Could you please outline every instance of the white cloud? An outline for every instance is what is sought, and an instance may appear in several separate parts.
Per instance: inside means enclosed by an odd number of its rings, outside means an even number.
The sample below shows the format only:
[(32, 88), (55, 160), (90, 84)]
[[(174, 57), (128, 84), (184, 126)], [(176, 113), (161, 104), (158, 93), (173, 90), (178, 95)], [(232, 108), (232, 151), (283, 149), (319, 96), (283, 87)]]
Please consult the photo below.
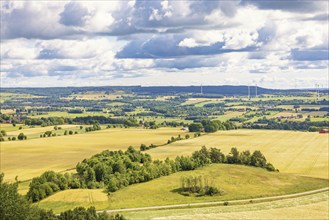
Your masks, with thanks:
[(178, 46), (183, 47), (195, 47), (201, 45), (197, 43), (196, 42), (194, 39), (190, 38), (185, 38), (185, 39), (180, 42), (179, 42)]
[(291, 84), (286, 78), (297, 78), (300, 86), (306, 87), (313, 84), (316, 79), (324, 82), (328, 79), (327, 74), (329, 64), (325, 56), (328, 51), (328, 25), (327, 14), (328, 2), (321, 1), (311, 2), (279, 4), (255, 1), (170, 1), (166, 0), (152, 1), (142, 0), (128, 1), (12, 1), (1, 1), (1, 73), (2, 85), (10, 86), (37, 85), (54, 85), (58, 83), (64, 85), (143, 84), (189, 84), (203, 80), (205, 84), (241, 84), (257, 82), (264, 86), (280, 88)]

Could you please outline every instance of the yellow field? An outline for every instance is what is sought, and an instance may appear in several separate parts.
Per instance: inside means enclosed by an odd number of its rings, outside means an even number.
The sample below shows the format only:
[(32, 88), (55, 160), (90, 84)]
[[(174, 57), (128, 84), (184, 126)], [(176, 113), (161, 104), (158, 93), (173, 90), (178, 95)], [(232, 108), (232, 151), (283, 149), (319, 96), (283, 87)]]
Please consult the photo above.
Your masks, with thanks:
[[(277, 172), (269, 172), (263, 169), (236, 165), (218, 164), (214, 164), (192, 171), (188, 171), (180, 172), (144, 183), (132, 185), (110, 194), (108, 200), (105, 198), (107, 193), (102, 193), (102, 190), (91, 191), (87, 189), (83, 190), (69, 190), (60, 192), (47, 198), (39, 203), (39, 206), (43, 208), (51, 208), (56, 212), (79, 205), (87, 207), (94, 204), (93, 202), (102, 200), (103, 203), (95, 204), (97, 209), (114, 209), (179, 204), (185, 204), (205, 202), (234, 200), (239, 199), (247, 199), (288, 194), (322, 188), (328, 186), (328, 180), (324, 180), (279, 173)], [(224, 195), (206, 196), (201, 197), (191, 196), (184, 196), (174, 191), (180, 188), (180, 180), (182, 176), (191, 176), (189, 175), (200, 176), (208, 176), (209, 182), (213, 182), (213, 185), (224, 191)], [(96, 198), (89, 202), (88, 197)]]
[(323, 193), (315, 194), (302, 197), (255, 204), (251, 204), (234, 206), (220, 206), (210, 207), (194, 208), (180, 209), (162, 210), (127, 212), (122, 214), (129, 219), (141, 219), (145, 220), (150, 219), (156, 219), (171, 220), (178, 219), (190, 220), (199, 219), (215, 220), (224, 219), (269, 219), (269, 220), (278, 219), (283, 220), (288, 219), (305, 220), (328, 219), (329, 207), (329, 195), (327, 191)]
[[(41, 127), (31, 128), (27, 128), (20, 130), (13, 131), (7, 132), (7, 135), (17, 135), (21, 133), (24, 133), (26, 135), (36, 134), (43, 133), (47, 131), (54, 131), (54, 126), (48, 126), (46, 127)], [(61, 127), (63, 129), (76, 127), (80, 127), (76, 125), (58, 125), (58, 127)]]
[[(212, 101), (213, 99), (207, 98), (190, 98), (188, 99), (183, 103), (180, 105), (193, 105), (191, 104), (196, 105), (194, 104), (205, 102)], [(218, 100), (216, 99), (214, 99), (214, 100)]]
[(107, 201), (108, 197), (106, 193), (99, 189), (91, 189), (87, 190), (83, 189), (77, 189), (73, 190), (69, 190), (64, 194), (58, 193), (52, 196), (52, 201), (58, 201), (60, 202), (64, 201), (69, 202), (73, 202), (90, 203), (91, 204), (95, 202), (100, 202)]
[(153, 157), (163, 159), (167, 157), (175, 158), (178, 155), (189, 155), (193, 152), (200, 149), (201, 146), (214, 147), (220, 148), (226, 155), (232, 147), (237, 147), (239, 151), (246, 150), (260, 150), (266, 157), (268, 161), (274, 164), (274, 166), (280, 170), (280, 172), (291, 173), (302, 175), (329, 179), (329, 134), (320, 134), (316, 132), (275, 131), (265, 130), (233, 130), (231, 131), (221, 131), (203, 136), (195, 139), (188, 140), (184, 140), (168, 145), (149, 150), (148, 152)]
[(15, 128), (12, 124), (7, 124), (1, 123), (0, 126), (0, 130), (5, 130), (6, 132), (19, 130), (19, 127), (26, 128), (28, 128), (28, 126), (21, 124), (16, 124)]
[(48, 170), (61, 171), (75, 167), (78, 162), (95, 154), (107, 149), (117, 150), (119, 149), (126, 150), (130, 145), (138, 148), (143, 143), (147, 145), (154, 144), (158, 145), (165, 144), (170, 137), (175, 136), (182, 135), (187, 131), (181, 131), (180, 128), (163, 128), (155, 130), (141, 129), (109, 129), (88, 133), (76, 135), (33, 139), (22, 141), (1, 142), (1, 172), (5, 172), (5, 179), (13, 180), (17, 174), (20, 180), (26, 180), (39, 175), (43, 172)]
[(15, 110), (11, 109), (0, 109), (0, 113), (3, 114), (8, 114), (8, 115), (16, 113), (15, 112)]

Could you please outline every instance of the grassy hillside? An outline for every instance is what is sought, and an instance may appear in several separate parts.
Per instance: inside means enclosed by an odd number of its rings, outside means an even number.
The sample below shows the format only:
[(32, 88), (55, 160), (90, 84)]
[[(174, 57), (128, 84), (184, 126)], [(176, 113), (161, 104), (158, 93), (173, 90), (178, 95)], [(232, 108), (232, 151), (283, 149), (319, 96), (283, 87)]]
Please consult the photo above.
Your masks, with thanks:
[(182, 131), (178, 128), (163, 128), (154, 130), (146, 129), (108, 129), (84, 134), (35, 139), (22, 141), (1, 142), (1, 171), (5, 173), (5, 178), (11, 180), (18, 176), (20, 180), (26, 180), (38, 175), (48, 170), (61, 171), (75, 167), (77, 163), (83, 159), (107, 149), (118, 150), (120, 149), (125, 150), (131, 145), (137, 148), (143, 143), (147, 145), (154, 144), (165, 144), (170, 137), (185, 133), (187, 131)]
[(122, 213), (129, 219), (169, 219), (173, 220), (176, 219), (184, 220), (203, 219), (213, 220), (226, 219), (281, 219), (308, 219), (312, 220), (319, 219), (327, 219), (329, 211), (329, 196), (327, 192), (295, 198), (262, 203), (233, 206), (220, 206), (196, 208), (181, 209), (159, 210), (148, 211), (128, 212)]
[(201, 146), (214, 147), (220, 148), (226, 155), (232, 147), (236, 147), (240, 150), (260, 150), (272, 164), (282, 172), (329, 179), (328, 163), (329, 165), (329, 135), (309, 132), (282, 131), (260, 130), (233, 130), (231, 131), (221, 131), (203, 136), (197, 139), (185, 140), (161, 147), (153, 149), (147, 152), (153, 157), (163, 159), (167, 157), (175, 158), (178, 155), (189, 155), (196, 150), (199, 150)]
[[(107, 201), (102, 201), (100, 194), (101, 190), (69, 190), (60, 192), (47, 198), (39, 203), (39, 207), (51, 209), (57, 212), (80, 205), (85, 207), (93, 205), (98, 209), (113, 209), (137, 207), (141, 207), (176, 204), (231, 200), (238, 199), (245, 199), (279, 195), (301, 192), (328, 186), (328, 180), (318, 179), (291, 175), (274, 172), (269, 172), (263, 169), (236, 165), (218, 164), (214, 164), (197, 170), (181, 172), (177, 173), (148, 182), (134, 185), (122, 189), (110, 195)], [(180, 188), (180, 181), (181, 177), (190, 175), (201, 176), (208, 176), (209, 182), (213, 182), (213, 185), (224, 191), (224, 195), (206, 196), (202, 197), (188, 196), (183, 196), (175, 191)], [(84, 199), (91, 191), (93, 199), (91, 201)]]

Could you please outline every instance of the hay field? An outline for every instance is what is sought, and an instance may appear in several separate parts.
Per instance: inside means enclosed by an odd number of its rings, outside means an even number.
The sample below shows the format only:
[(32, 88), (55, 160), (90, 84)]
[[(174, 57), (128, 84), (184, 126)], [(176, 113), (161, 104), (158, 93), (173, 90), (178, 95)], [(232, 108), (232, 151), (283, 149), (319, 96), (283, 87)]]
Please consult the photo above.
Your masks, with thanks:
[(237, 147), (239, 151), (246, 150), (260, 150), (272, 164), (282, 172), (329, 179), (329, 134), (320, 134), (316, 132), (277, 131), (273, 130), (240, 130), (222, 131), (205, 135), (196, 139), (184, 140), (150, 150), (148, 152), (152, 157), (162, 159), (169, 157), (174, 158), (178, 155), (189, 155), (196, 150), (199, 150), (201, 146), (220, 148), (226, 155), (232, 147)]
[(130, 146), (138, 148), (142, 143), (147, 145), (154, 144), (158, 145), (166, 143), (171, 136), (183, 135), (186, 131), (181, 131), (180, 128), (163, 128), (154, 130), (148, 129), (109, 129), (77, 135), (51, 137), (34, 139), (22, 141), (1, 142), (1, 171), (5, 173), (5, 179), (12, 180), (17, 176), (21, 180), (25, 180), (41, 174), (43, 172), (48, 170), (61, 171), (75, 167), (78, 162), (95, 154), (107, 149), (118, 150), (125, 150)]
[[(110, 194), (108, 201), (103, 200), (105, 204), (96, 204), (98, 209), (113, 209), (143, 207), (165, 205), (193, 203), (242, 199), (248, 199), (288, 194), (306, 191), (320, 188), (328, 186), (328, 180), (324, 180), (266, 171), (265, 169), (237, 165), (217, 164), (213, 164), (193, 171), (188, 171), (180, 172), (144, 183), (132, 185)], [(52, 208), (56, 212), (63, 210), (65, 208), (72, 208), (77, 205), (86, 206), (94, 204), (85, 198), (87, 193), (93, 191), (87, 190), (69, 190), (60, 192), (53, 195), (40, 202), (39, 206), (43, 208)], [(186, 176), (192, 176), (207, 176), (209, 181), (218, 188), (224, 191), (224, 195), (206, 196), (201, 197), (191, 196), (184, 196), (174, 191), (181, 187), (180, 178)], [(91, 197), (96, 198), (100, 198), (101, 189)]]
[(16, 126), (14, 126), (11, 124), (0, 123), (0, 130), (5, 130), (8, 134), (8, 132), (15, 131), (19, 130), (19, 127), (22, 127), (22, 129), (29, 128), (29, 127), (23, 124), (16, 124)]
[(259, 219), (263, 220), (267, 219), (269, 220), (278, 219), (283, 220), (287, 219), (304, 220), (328, 219), (329, 207), (329, 196), (328, 192), (321, 193), (295, 198), (262, 203), (233, 206), (220, 206), (196, 208), (162, 210), (158, 210), (133, 212), (126, 212), (122, 214), (129, 219), (141, 219), (145, 220), (150, 219), (174, 220), (182, 219), (186, 220), (203, 219), (209, 220), (232, 219)]
[[(43, 127), (27, 128), (29, 127), (20, 130), (12, 131), (7, 132), (7, 135), (11, 135), (16, 136), (20, 134), (20, 133), (24, 133), (26, 135), (30, 135), (43, 133), (47, 131), (55, 131), (54, 128), (54, 126), (45, 126), (47, 127)], [(61, 127), (63, 129), (69, 128), (80, 127), (77, 125), (58, 125), (58, 127)]]

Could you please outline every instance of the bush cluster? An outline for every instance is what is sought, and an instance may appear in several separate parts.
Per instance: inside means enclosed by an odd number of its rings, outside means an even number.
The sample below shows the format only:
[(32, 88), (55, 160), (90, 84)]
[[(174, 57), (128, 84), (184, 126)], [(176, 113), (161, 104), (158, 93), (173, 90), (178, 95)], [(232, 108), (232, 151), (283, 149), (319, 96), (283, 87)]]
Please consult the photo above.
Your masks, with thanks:
[(197, 176), (191, 176), (187, 177), (182, 177), (181, 180), (181, 185), (180, 192), (182, 195), (191, 196), (189, 195), (194, 194), (197, 196), (203, 196), (207, 195), (212, 196), (216, 194), (220, 194), (222, 193), (217, 187), (213, 186), (213, 185), (212, 181), (210, 184), (208, 177), (204, 176), (205, 177), (200, 176), (196, 177)]
[(94, 125), (90, 127), (86, 127), (85, 130), (86, 132), (97, 131), (97, 130), (101, 130), (101, 128), (98, 124), (94, 124)]
[(222, 122), (218, 120), (202, 120), (201, 123), (191, 123), (188, 127), (190, 132), (199, 132), (203, 131), (208, 133), (209, 132), (215, 132), (219, 130), (231, 130), (236, 128), (234, 124), (231, 122), (230, 121)]
[(83, 182), (82, 184), (80, 178), (74, 176), (74, 175), (66, 173), (64, 175), (53, 171), (48, 171), (44, 173), (39, 177), (37, 177), (33, 178), (29, 186), (29, 190), (27, 194), (27, 199), (33, 202), (35, 202), (47, 197), (58, 191), (62, 190), (71, 189), (82, 188)]

